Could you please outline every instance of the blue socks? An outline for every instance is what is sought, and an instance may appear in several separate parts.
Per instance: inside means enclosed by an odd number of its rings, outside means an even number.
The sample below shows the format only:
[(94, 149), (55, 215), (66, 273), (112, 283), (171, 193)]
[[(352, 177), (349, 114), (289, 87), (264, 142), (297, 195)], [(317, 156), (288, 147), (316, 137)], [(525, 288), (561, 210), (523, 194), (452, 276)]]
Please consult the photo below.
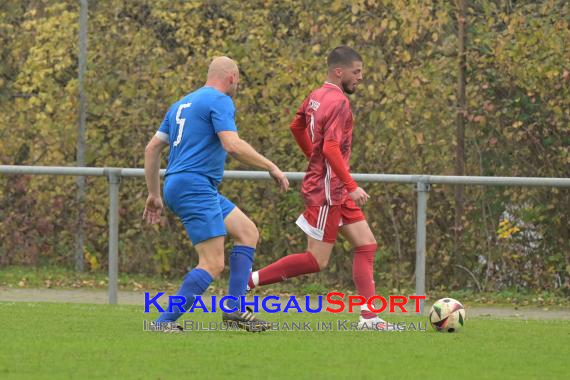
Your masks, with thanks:
[[(187, 274), (181, 286), (176, 295), (185, 297), (186, 302), (182, 308), (186, 311), (192, 306), (196, 295), (201, 295), (209, 286), (213, 279), (209, 273), (203, 269), (195, 268)], [(174, 306), (171, 312), (162, 313), (156, 321), (157, 322), (175, 322), (183, 313), (179, 311), (179, 307)]]
[(230, 273), (228, 295), (230, 295), (238, 298), (238, 301), (228, 300), (227, 305), (228, 308), (238, 308), (239, 312), (239, 297), (246, 294), (246, 290), (254, 259), (255, 248), (244, 246), (234, 246), (229, 259), (230, 269)]
[[(239, 311), (239, 297), (246, 294), (247, 286), (253, 263), (255, 248), (244, 246), (234, 246), (229, 259), (230, 267), (230, 273), (228, 295), (238, 298), (238, 301), (228, 300), (227, 305), (228, 308), (237, 308)], [(187, 274), (181, 286), (176, 295), (185, 297), (186, 302), (182, 307), (186, 311), (191, 307), (195, 299), (195, 296), (203, 294), (213, 280), (210, 274), (206, 271), (199, 268), (195, 268)], [(169, 308), (172, 307), (172, 312), (165, 312), (160, 315), (156, 322), (174, 322), (184, 313), (180, 311), (178, 306), (171, 306), (169, 303)]]

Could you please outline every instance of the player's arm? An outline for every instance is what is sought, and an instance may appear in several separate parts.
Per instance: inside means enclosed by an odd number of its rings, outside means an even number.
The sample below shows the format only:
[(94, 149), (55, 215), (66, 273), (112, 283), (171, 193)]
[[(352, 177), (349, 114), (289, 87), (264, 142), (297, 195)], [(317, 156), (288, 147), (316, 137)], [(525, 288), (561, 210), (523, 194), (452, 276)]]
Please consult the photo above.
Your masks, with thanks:
[(164, 137), (164, 133), (159, 131), (149, 142), (145, 149), (145, 155), (144, 168), (146, 184), (147, 184), (148, 196), (145, 205), (145, 209), (143, 213), (143, 217), (148, 223), (153, 224), (160, 222), (160, 217), (163, 207), (163, 203), (160, 194), (160, 177), (159, 173), (160, 169), (160, 157), (161, 153), (168, 145), (168, 139)]
[(228, 153), (241, 162), (245, 164), (267, 170), (275, 180), (283, 191), (287, 190), (289, 186), (287, 178), (275, 164), (260, 154), (250, 145), (239, 137), (235, 123), (235, 108), (230, 97), (224, 96), (215, 100), (211, 106), (211, 117), (214, 130), (220, 140), (222, 146)]
[(149, 195), (160, 196), (160, 178), (159, 174), (160, 166), (160, 159), (161, 153), (168, 145), (168, 143), (160, 139), (155, 134), (148, 144), (145, 149), (145, 155), (144, 168), (147, 187)]
[(218, 136), (224, 149), (233, 157), (244, 164), (267, 170), (280, 186), (281, 190), (285, 191), (289, 188), (289, 183), (286, 177), (276, 165), (268, 159), (259, 153), (248, 143), (240, 138), (237, 132), (231, 131), (219, 131)]
[(307, 129), (305, 109), (309, 98), (307, 98), (300, 107), (297, 112), (290, 126), (290, 129), (297, 143), (307, 158), (310, 159), (312, 152), (313, 145)]
[(338, 142), (334, 140), (325, 140), (323, 147), (323, 154), (327, 160), (333, 171), (337, 176), (345, 185), (349, 194), (349, 195), (358, 206), (363, 206), (369, 198), (369, 196), (363, 189), (359, 187), (350, 174), (345, 165)]
[(359, 187), (350, 174), (344, 162), (340, 148), (339, 142), (341, 141), (343, 132), (343, 126), (346, 121), (347, 107), (346, 103), (340, 102), (335, 108), (331, 110), (331, 117), (325, 129), (325, 133), (323, 147), (323, 154), (335, 174), (345, 185), (350, 196), (358, 206), (364, 205), (370, 196), (360, 187)]
[(327, 160), (333, 171), (336, 175), (344, 184), (348, 191), (348, 192), (352, 192), (358, 188), (357, 184), (352, 177), (347, 169), (343, 159), (341, 150), (338, 142), (334, 140), (326, 140), (323, 145), (323, 155)]

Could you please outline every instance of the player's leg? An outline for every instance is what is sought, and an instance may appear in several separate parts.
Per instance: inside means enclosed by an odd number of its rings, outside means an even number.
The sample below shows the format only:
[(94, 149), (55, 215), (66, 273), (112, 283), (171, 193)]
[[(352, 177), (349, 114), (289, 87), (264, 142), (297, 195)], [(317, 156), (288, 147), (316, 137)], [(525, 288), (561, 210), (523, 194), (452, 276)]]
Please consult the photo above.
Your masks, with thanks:
[(231, 202), (220, 194), (219, 199), (220, 208), (224, 219), (224, 223), (227, 231), (234, 241), (234, 245), (231, 252), (229, 260), (230, 264), (230, 270), (228, 294), (237, 298), (236, 301), (230, 299), (227, 304), (228, 308), (236, 308), (237, 310), (233, 312), (223, 312), (222, 319), (224, 323), (236, 323), (238, 327), (251, 331), (263, 331), (267, 330), (269, 326), (267, 322), (260, 320), (253, 314), (253, 310), (248, 307), (241, 309), (240, 297), (246, 294), (247, 288), (247, 283), (250, 275), (259, 234), (255, 225), (244, 213)]
[[(239, 297), (246, 294), (248, 281), (253, 264), (255, 251), (259, 235), (258, 231), (255, 225), (239, 208), (235, 206), (228, 200), (222, 197), (221, 203), (225, 216), (224, 222), (229, 236), (233, 239), (234, 245), (229, 257), (229, 265), (230, 269), (228, 295), (238, 298), (238, 301), (228, 300), (228, 308), (240, 307)], [(231, 211), (227, 212), (231, 207)]]
[[(353, 265), (352, 274), (357, 293), (367, 299), (375, 295), (374, 270), (373, 272), (374, 263), (377, 247), (376, 241), (365, 219), (357, 222), (343, 225), (340, 229), (341, 234), (349, 241), (354, 248)], [(373, 318), (377, 315), (363, 306), (361, 310), (361, 315), (365, 318)]]
[(308, 236), (308, 247), (306, 251), (301, 253), (290, 254), (263, 268), (252, 273), (249, 283), (250, 289), (263, 285), (267, 285), (284, 281), (290, 278), (296, 277), (301, 275), (315, 273), (327, 266), (334, 244), (320, 241)]
[[(340, 233), (349, 241), (354, 248), (353, 267), (353, 279), (358, 294), (367, 299), (375, 295), (374, 268), (374, 264), (377, 248), (376, 240), (366, 220), (364, 215), (358, 206), (351, 201), (347, 201), (342, 210)], [(395, 330), (391, 327), (386, 322), (378, 317), (376, 313), (370, 311), (366, 305), (361, 307), (361, 314), (359, 326), (365, 325), (369, 328), (374, 328), (384, 330), (388, 329)]]
[(320, 207), (308, 207), (304, 213), (297, 219), (297, 225), (308, 235), (308, 246), (305, 252), (288, 255), (269, 265), (255, 272), (253, 272), (249, 282), (249, 287), (253, 288), (260, 285), (267, 285), (283, 281), (290, 278), (306, 274), (314, 273), (319, 271), (327, 266), (336, 238), (340, 214), (340, 206), (324, 206)]
[[(219, 236), (194, 245), (199, 257), (198, 265), (186, 275), (176, 295), (184, 297), (186, 301), (182, 307), (186, 312), (192, 305), (197, 295), (203, 294), (215, 277), (219, 277), (224, 268), (224, 236)], [(156, 320), (159, 322), (172, 322), (177, 320), (183, 313), (178, 307), (172, 307), (169, 303), (169, 309)]]
[[(181, 220), (199, 256), (199, 264), (186, 275), (176, 295), (184, 297), (186, 301), (182, 308), (184, 312), (188, 310), (194, 301), (196, 296), (203, 294), (214, 278), (219, 277), (224, 268), (224, 240), (226, 232), (217, 196), (217, 191), (204, 177), (196, 175), (183, 174), (167, 177), (164, 188), (164, 197), (167, 204)], [(176, 306), (169, 305), (166, 313), (161, 314), (157, 322), (174, 322), (184, 313)]]

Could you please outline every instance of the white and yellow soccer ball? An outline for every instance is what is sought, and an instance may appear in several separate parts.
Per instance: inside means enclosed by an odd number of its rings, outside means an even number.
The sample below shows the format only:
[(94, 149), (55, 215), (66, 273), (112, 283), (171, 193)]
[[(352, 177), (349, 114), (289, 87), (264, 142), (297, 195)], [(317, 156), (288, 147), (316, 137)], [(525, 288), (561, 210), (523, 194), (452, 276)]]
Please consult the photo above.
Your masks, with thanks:
[(438, 332), (455, 332), (464, 326), (466, 316), (464, 306), (457, 300), (450, 298), (443, 298), (435, 302), (431, 308), (429, 314), (430, 325)]

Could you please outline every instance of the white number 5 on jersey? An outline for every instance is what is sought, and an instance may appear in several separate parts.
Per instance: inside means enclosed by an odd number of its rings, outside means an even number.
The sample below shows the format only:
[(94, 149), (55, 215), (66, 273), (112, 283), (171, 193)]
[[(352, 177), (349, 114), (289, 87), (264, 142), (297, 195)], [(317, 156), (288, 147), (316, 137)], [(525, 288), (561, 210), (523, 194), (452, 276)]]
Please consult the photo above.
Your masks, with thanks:
[(183, 133), (185, 123), (186, 119), (180, 117), (183, 110), (191, 106), (191, 103), (184, 103), (186, 104), (181, 104), (178, 108), (176, 116), (176, 122), (178, 126), (178, 132), (177, 137), (173, 145), (175, 147), (179, 145), (181, 141)]

